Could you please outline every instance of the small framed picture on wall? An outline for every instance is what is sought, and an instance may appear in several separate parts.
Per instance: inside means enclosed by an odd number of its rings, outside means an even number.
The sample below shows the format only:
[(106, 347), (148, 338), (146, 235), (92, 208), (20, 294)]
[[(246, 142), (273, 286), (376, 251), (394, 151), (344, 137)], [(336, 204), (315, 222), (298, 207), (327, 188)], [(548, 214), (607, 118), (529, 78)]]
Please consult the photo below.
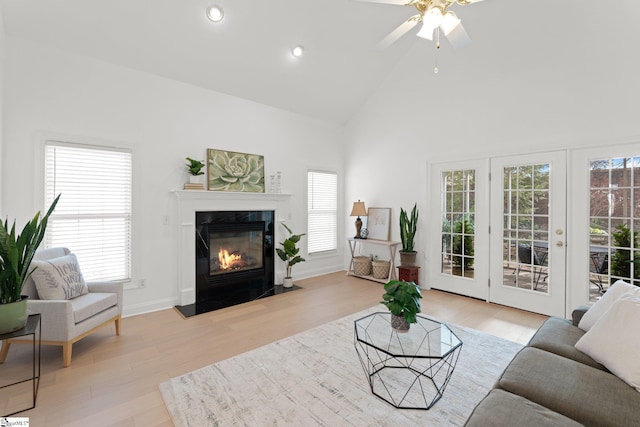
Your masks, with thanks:
[(390, 228), (391, 208), (377, 208), (370, 207), (368, 210), (367, 222), (368, 238), (379, 240), (389, 240), (390, 234)]

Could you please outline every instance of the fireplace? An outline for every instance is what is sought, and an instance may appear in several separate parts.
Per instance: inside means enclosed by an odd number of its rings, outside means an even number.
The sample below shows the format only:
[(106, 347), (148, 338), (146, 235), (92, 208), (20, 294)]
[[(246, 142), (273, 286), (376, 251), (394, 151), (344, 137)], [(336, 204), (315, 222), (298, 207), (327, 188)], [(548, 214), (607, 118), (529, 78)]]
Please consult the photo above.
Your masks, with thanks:
[(206, 312), (254, 300), (274, 293), (274, 211), (265, 210), (261, 211), (216, 211), (196, 212), (196, 237), (195, 241), (196, 279), (196, 291), (195, 314)]
[(227, 223), (219, 224), (209, 224), (208, 229), (209, 263), (209, 276), (226, 275), (232, 273), (252, 272), (264, 270), (265, 231), (263, 222), (256, 222)]

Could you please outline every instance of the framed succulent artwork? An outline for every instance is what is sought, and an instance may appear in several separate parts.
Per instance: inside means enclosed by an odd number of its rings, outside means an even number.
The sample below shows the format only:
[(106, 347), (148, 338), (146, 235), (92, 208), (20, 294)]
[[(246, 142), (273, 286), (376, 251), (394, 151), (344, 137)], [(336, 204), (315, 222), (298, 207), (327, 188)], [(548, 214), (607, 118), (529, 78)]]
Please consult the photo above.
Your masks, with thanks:
[(213, 191), (242, 192), (248, 192), (265, 193), (264, 166), (264, 156), (213, 149), (207, 149), (208, 190)]

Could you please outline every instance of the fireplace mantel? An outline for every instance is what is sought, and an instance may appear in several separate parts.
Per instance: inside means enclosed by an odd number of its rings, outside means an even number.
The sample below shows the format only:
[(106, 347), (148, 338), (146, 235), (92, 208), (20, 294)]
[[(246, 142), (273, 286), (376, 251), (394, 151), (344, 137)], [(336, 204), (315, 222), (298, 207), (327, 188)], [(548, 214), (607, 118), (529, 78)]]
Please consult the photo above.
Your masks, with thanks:
[[(178, 200), (178, 226), (179, 240), (177, 257), (178, 261), (178, 305), (187, 305), (195, 303), (196, 296), (195, 285), (195, 215), (196, 211), (257, 210), (271, 210), (275, 212), (275, 222), (279, 223), (290, 219), (290, 210), (289, 205), (291, 194), (271, 193), (252, 193), (185, 190), (172, 191)], [(278, 265), (275, 272), (277, 282), (284, 276), (283, 266)], [(275, 241), (281, 241), (281, 227), (275, 227)]]
[(238, 192), (208, 191), (204, 190), (177, 190), (172, 192), (181, 200), (231, 200), (278, 201), (290, 200), (291, 194), (275, 193), (260, 193)]

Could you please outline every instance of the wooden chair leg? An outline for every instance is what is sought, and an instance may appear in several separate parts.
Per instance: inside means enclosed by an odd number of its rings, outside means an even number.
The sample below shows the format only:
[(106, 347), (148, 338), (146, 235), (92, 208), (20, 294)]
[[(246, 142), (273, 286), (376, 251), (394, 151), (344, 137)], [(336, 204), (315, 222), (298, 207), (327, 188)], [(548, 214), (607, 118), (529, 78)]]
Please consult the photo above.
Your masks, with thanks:
[(72, 345), (74, 345), (70, 342), (68, 342), (63, 344), (63, 364), (65, 368), (70, 366), (71, 365), (72, 353)]
[(9, 349), (11, 344), (8, 340), (3, 340), (0, 352), (0, 363), (4, 363), (8, 354)]
[(115, 320), (115, 325), (116, 335), (119, 336), (121, 335), (121, 316), (119, 315)]

